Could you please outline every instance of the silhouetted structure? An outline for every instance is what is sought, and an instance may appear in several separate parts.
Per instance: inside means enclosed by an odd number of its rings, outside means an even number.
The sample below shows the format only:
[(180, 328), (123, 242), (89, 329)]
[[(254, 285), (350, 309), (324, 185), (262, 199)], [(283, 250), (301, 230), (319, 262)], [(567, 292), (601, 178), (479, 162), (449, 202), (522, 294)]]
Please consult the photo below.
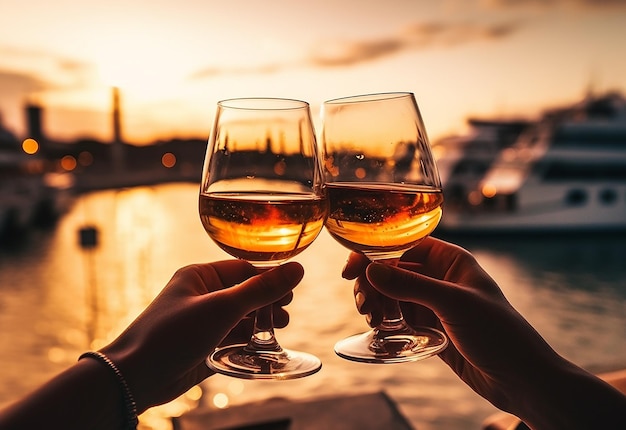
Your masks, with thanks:
[(42, 110), (41, 106), (33, 104), (26, 105), (26, 109), (28, 137), (32, 138), (39, 142), (43, 142), (46, 140), (42, 124), (43, 124), (42, 117)]
[(123, 144), (121, 128), (121, 116), (120, 95), (118, 87), (112, 87), (112, 115), (113, 137), (113, 141), (111, 149), (112, 153), (113, 168), (117, 172), (123, 171), (125, 168), (125, 149)]

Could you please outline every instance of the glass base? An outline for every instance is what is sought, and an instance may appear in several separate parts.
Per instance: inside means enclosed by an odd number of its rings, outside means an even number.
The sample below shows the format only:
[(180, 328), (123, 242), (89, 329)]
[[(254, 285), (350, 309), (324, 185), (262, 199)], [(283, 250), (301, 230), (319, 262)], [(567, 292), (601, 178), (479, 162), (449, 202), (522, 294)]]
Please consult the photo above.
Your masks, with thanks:
[(284, 349), (277, 351), (250, 351), (246, 344), (237, 344), (217, 349), (209, 356), (206, 362), (207, 366), (216, 372), (230, 376), (246, 379), (283, 380), (301, 378), (315, 373), (321, 369), (321, 360), (312, 354)]
[(348, 360), (365, 363), (397, 363), (417, 361), (436, 355), (445, 349), (448, 344), (448, 338), (444, 333), (438, 330), (424, 327), (414, 330), (407, 327), (401, 330), (394, 330), (386, 331), (374, 329), (364, 333), (351, 336), (336, 343), (334, 349), (337, 355)]

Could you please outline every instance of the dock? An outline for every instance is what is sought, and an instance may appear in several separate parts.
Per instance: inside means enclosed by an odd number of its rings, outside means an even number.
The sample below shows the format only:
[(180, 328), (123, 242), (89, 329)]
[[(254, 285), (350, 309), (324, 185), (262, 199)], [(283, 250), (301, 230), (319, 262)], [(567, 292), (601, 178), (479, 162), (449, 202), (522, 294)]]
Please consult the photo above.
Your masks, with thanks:
[(198, 409), (174, 419), (173, 426), (176, 430), (329, 430), (414, 430), (410, 423), (399, 411), (396, 404), (384, 391), (352, 395), (342, 395), (316, 398), (308, 400), (293, 400), (278, 398), (236, 406), (221, 410), (208, 410)]

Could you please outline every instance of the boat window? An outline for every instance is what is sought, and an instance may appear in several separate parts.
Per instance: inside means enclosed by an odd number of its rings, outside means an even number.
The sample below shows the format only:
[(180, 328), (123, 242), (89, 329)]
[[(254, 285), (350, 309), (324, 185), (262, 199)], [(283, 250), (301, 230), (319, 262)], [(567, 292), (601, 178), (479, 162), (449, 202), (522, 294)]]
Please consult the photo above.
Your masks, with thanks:
[(613, 149), (626, 150), (624, 143), (626, 140), (626, 131), (622, 130), (594, 128), (593, 130), (574, 129), (570, 130), (560, 129), (554, 134), (552, 146), (555, 148), (587, 148), (592, 147), (595, 149)]
[(587, 194), (584, 190), (580, 189), (575, 189), (568, 191), (565, 197), (565, 203), (569, 206), (580, 206), (586, 203), (588, 198)]
[(612, 189), (604, 189), (600, 191), (599, 195), (599, 199), (601, 203), (609, 205), (610, 204), (614, 204), (617, 200), (617, 196), (618, 198), (616, 191)]
[(569, 180), (592, 181), (622, 181), (626, 180), (626, 164), (585, 164), (578, 162), (574, 163), (554, 162), (546, 166), (543, 176), (544, 180), (549, 181)]
[(456, 164), (453, 170), (452, 175), (484, 175), (488, 169), (489, 164), (484, 162), (469, 160), (463, 160)]
[(515, 211), (517, 208), (517, 195), (515, 194), (510, 194), (505, 196), (505, 209), (508, 211)]
[(459, 207), (465, 205), (467, 202), (466, 198), (467, 196), (467, 192), (464, 186), (457, 184), (450, 186), (444, 186), (444, 190), (446, 205), (452, 207)]

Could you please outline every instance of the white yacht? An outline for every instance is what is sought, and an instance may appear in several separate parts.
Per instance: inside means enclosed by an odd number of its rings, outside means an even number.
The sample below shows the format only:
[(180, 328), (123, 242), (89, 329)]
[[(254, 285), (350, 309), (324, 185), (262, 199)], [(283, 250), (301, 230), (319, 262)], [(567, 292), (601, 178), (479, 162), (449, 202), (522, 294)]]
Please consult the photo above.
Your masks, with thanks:
[(531, 125), (530, 121), (521, 118), (501, 119), (481, 119), (473, 118), (468, 120), (469, 131), (466, 135), (445, 137), (434, 143), (433, 148), (442, 182), (445, 186), (444, 191), (445, 204), (446, 208), (453, 210), (461, 209), (468, 204), (467, 196), (469, 192), (476, 188), (496, 159), (500, 152), (512, 145), (522, 133)]
[(549, 113), (529, 132), (522, 134), (515, 144), (501, 151), (495, 161), (475, 187), (465, 194), (465, 204), (445, 208), (440, 230), (453, 233), (572, 232), (626, 231), (626, 100), (619, 95), (611, 94), (604, 97), (586, 101), (578, 106)]

